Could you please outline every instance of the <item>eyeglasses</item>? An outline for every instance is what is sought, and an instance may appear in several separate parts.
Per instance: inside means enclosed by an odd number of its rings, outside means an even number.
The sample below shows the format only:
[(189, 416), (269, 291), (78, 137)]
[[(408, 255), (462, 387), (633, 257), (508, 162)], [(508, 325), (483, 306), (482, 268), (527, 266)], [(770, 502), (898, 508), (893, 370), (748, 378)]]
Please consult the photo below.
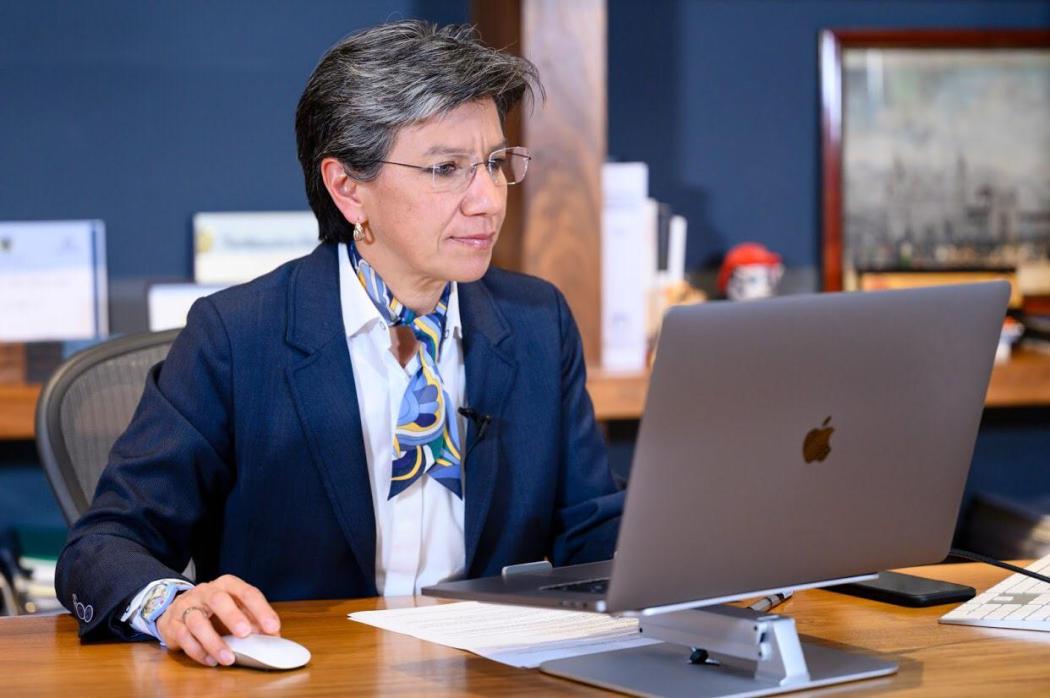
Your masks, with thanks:
[(464, 192), (473, 180), (478, 167), (484, 165), (493, 183), (498, 186), (507, 186), (520, 183), (524, 179), (531, 157), (525, 147), (509, 147), (493, 151), (484, 162), (474, 162), (462, 157), (451, 157), (433, 165), (419, 165), (383, 160), (378, 162), (416, 169), (430, 178), (432, 192), (439, 193)]

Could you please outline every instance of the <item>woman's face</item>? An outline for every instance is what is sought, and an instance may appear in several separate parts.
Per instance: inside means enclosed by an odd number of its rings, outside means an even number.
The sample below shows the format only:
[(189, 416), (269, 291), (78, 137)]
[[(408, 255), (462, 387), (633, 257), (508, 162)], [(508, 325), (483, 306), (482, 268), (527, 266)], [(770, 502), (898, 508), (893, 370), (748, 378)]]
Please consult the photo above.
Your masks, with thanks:
[[(369, 234), (367, 241), (358, 248), (394, 289), (401, 284), (410, 284), (418, 288), (449, 281), (469, 282), (479, 279), (487, 270), (506, 212), (507, 186), (496, 186), (481, 164), (468, 185), (463, 191), (437, 192), (432, 190), (432, 175), (414, 168), (385, 164), (376, 179), (359, 185), (360, 198)], [(463, 105), (416, 125), (402, 128), (384, 160), (430, 167), (454, 160), (484, 163), (491, 152), (506, 145), (497, 110), (493, 101), (489, 99)]]

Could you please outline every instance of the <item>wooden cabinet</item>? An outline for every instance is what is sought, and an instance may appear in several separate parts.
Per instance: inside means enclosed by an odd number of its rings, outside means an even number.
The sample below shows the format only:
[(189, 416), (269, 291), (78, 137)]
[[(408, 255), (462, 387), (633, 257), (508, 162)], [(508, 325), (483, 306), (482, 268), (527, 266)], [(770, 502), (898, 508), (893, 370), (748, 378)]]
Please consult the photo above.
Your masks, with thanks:
[[(993, 370), (986, 397), (986, 408), (1050, 406), (1050, 356), (1032, 352), (1015, 352), (1008, 362), (996, 365)], [(641, 416), (646, 397), (648, 384), (648, 372), (624, 373), (613, 373), (600, 370), (589, 370), (588, 389), (594, 403), (597, 418), (603, 421), (613, 419), (636, 419)]]
[(34, 424), (35, 409), (41, 386), (34, 384), (0, 384), (0, 440), (32, 439), (35, 433)]
[[(1050, 356), (1029, 352), (1019, 352), (1007, 363), (994, 367), (986, 399), (986, 407), (1050, 406)], [(648, 385), (648, 371), (626, 373), (589, 369), (587, 387), (594, 403), (597, 418), (601, 421), (639, 418), (643, 411)], [(0, 385), (0, 440), (33, 439), (35, 407), (41, 385)]]

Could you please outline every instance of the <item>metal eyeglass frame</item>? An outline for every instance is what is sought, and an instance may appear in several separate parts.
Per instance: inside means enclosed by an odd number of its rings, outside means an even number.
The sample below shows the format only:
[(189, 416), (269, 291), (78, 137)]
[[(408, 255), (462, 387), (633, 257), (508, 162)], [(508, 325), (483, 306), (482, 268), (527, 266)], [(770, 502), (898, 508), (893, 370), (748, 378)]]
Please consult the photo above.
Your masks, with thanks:
[(485, 160), (471, 163), (469, 167), (469, 173), (458, 180), (461, 184), (448, 189), (442, 189), (439, 185), (438, 175), (435, 168), (440, 165), (425, 166), (386, 160), (379, 160), (380, 163), (412, 168), (431, 175), (432, 187), (435, 192), (449, 193), (465, 191), (472, 182), (480, 165), (489, 165), (498, 154), (505, 153), (509, 156), (523, 158), (525, 162), (524, 170), (518, 180), (502, 182), (498, 181), (495, 173), (502, 171), (502, 167), (494, 171), (487, 167), (486, 169), (493, 183), (498, 186), (510, 186), (522, 182), (526, 175), (532, 157), (526, 148), (521, 146), (513, 146), (494, 150)]

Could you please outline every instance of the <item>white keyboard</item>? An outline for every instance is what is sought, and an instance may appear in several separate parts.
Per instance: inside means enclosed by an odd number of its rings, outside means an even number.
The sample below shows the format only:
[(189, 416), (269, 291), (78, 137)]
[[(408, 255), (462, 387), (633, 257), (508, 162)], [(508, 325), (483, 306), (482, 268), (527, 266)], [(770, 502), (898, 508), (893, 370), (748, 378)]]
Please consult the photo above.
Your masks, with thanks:
[[(940, 618), (941, 623), (1000, 628), (1050, 631), (1050, 585), (1019, 573), (1015, 573), (969, 601), (959, 606)], [(1025, 568), (1050, 577), (1050, 554)]]

